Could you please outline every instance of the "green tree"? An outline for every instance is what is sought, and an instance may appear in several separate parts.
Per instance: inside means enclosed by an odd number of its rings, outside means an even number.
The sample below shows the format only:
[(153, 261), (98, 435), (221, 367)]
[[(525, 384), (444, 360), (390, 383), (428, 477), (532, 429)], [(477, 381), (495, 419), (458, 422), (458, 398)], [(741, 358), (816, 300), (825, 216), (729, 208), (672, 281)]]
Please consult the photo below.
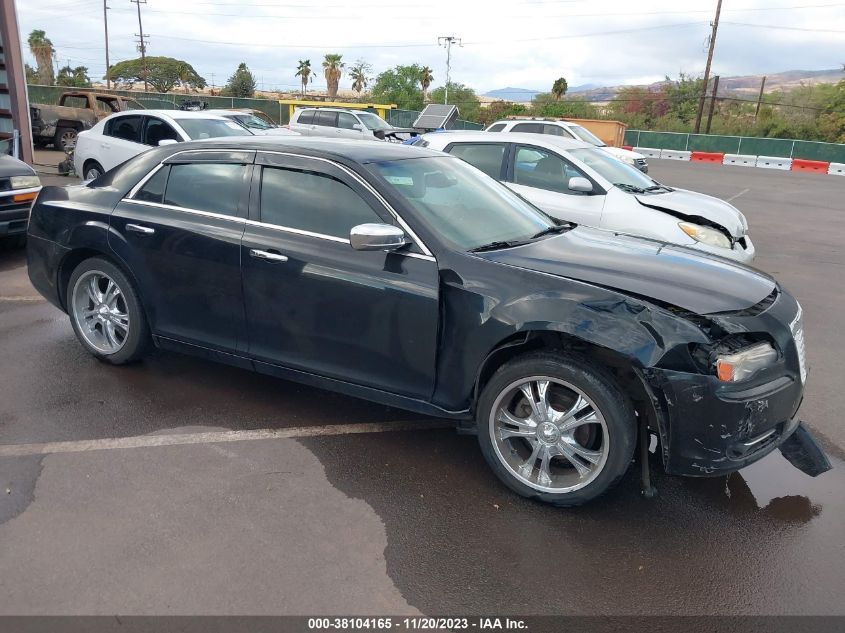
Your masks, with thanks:
[[(474, 90), (460, 83), (456, 83), (450, 82), (448, 88), (448, 104), (452, 104), (457, 105), (462, 119), (479, 122), (482, 120), (480, 102)], [(445, 95), (445, 87), (440, 86), (431, 92), (431, 101), (434, 103), (443, 103)]]
[(38, 75), (37, 70), (30, 65), (25, 63), (25, 75), (27, 84), (38, 84)]
[(68, 64), (60, 69), (57, 78), (57, 85), (71, 87), (75, 87), (79, 88), (92, 86), (88, 73), (88, 68), (84, 66), (78, 66), (72, 69)]
[(44, 30), (33, 30), (30, 34), (27, 41), (29, 49), (36, 61), (37, 69), (37, 80), (40, 85), (55, 85), (55, 76), (53, 66), (53, 58), (55, 50), (50, 39), (47, 38)]
[(554, 81), (552, 88), (551, 93), (556, 101), (560, 101), (561, 99), (566, 93), (568, 89), (568, 84), (566, 78), (560, 77)]
[(313, 78), (310, 59), (306, 60), (299, 60), (297, 71), (295, 74), (296, 77), (300, 77), (302, 89), (300, 94), (304, 97), (307, 91), (307, 85), (311, 80), (313, 83)]
[(339, 83), (345, 65), (342, 61), (342, 54), (326, 54), (322, 63), (324, 74), (327, 84), (328, 99), (335, 99), (337, 95)]
[(352, 67), (349, 72), (350, 79), (352, 80), (352, 89), (357, 93), (359, 98), (360, 98), (361, 93), (367, 86), (370, 80), (369, 74), (372, 70), (371, 65), (359, 59)]
[(423, 102), (427, 101), (427, 92), (433, 81), (433, 71), (427, 65), (421, 69), (420, 79), (419, 79), (422, 90)]
[(374, 101), (381, 103), (395, 103), (399, 108), (411, 110), (421, 110), (423, 106), (423, 101), (419, 86), (420, 77), (422, 72), (422, 67), (416, 63), (409, 65), (398, 65), (379, 74), (376, 78), (372, 90), (372, 97)]
[[(188, 86), (197, 90), (206, 87), (206, 80), (197, 73), (190, 64), (182, 60), (166, 57), (146, 56), (147, 80), (151, 87), (158, 92), (167, 92), (179, 85)], [(144, 65), (141, 58), (119, 62), (110, 67), (110, 76), (113, 82), (124, 84), (129, 88), (144, 81)], [(184, 77), (188, 81), (183, 81), (180, 77)]]
[(254, 76), (243, 61), (238, 66), (236, 70), (228, 80), (225, 86), (221, 91), (221, 95), (226, 96), (242, 98), (250, 98), (254, 96), (256, 88), (256, 81)]
[(683, 123), (690, 123), (695, 119), (701, 94), (704, 89), (704, 83), (703, 79), (680, 73), (678, 80), (671, 80), (667, 75), (665, 86), (663, 91), (668, 107), (667, 115), (674, 117)]
[(529, 110), (528, 106), (505, 101), (494, 101), (486, 108), (481, 108), (480, 113), (479, 122), (487, 126), (498, 120), (505, 118), (509, 116), (526, 115)]

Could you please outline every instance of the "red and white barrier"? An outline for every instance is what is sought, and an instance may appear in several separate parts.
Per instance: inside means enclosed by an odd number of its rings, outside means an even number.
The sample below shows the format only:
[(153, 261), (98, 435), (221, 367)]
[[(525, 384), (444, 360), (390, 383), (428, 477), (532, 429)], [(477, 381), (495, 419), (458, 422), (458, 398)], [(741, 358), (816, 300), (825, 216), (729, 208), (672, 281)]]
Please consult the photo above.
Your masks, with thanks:
[(791, 171), (807, 171), (819, 173), (827, 173), (829, 168), (829, 163), (821, 161), (798, 159), (792, 159)]
[(696, 162), (708, 162), (712, 163), (723, 164), (724, 158), (724, 153), (714, 152), (693, 151), (690, 156), (690, 160)]
[(660, 151), (659, 158), (664, 159), (686, 161), (690, 161), (691, 152), (687, 151), (673, 150), (664, 149)]
[(724, 154), (723, 165), (745, 166), (752, 167), (756, 167), (757, 155)]
[(832, 162), (829, 166), (828, 173), (830, 175), (840, 175), (845, 176), (845, 163), (836, 163)]
[(791, 168), (792, 158), (761, 156), (757, 156), (756, 167), (761, 168), (784, 170), (790, 170)]

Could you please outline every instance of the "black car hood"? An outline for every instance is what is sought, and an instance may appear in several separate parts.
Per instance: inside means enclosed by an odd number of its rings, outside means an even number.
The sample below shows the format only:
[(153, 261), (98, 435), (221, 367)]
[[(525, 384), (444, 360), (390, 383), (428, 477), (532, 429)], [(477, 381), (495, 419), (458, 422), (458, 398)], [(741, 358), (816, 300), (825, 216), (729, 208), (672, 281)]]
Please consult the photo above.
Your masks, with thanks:
[(36, 172), (27, 164), (7, 154), (0, 154), (0, 178), (7, 178), (13, 176), (34, 175)]
[(742, 310), (758, 303), (772, 292), (776, 284), (772, 278), (757, 270), (716, 256), (710, 257), (685, 248), (643, 238), (618, 235), (609, 231), (578, 227), (566, 233), (517, 247), (480, 253), (479, 256), (491, 261), (599, 285), (650, 298), (700, 314)]

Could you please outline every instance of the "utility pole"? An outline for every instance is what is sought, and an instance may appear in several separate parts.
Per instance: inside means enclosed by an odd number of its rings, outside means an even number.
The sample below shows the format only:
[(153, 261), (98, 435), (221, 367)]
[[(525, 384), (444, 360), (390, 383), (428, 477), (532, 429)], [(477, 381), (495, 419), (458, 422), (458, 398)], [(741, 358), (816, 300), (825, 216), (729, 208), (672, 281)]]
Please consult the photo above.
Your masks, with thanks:
[(714, 84), (710, 102), (707, 121), (705, 131), (705, 135), (710, 133), (712, 119), (714, 111), (714, 108), (717, 96), (719, 81), (720, 78), (717, 74), (714, 78)]
[(763, 76), (759, 93), (756, 107), (754, 120), (756, 121), (759, 113), (764, 92), (764, 89), (767, 77)]
[(714, 50), (721, 8), (722, 4), (722, 0), (717, 0), (717, 7), (714, 21), (712, 23), (712, 30), (710, 38), (708, 54), (705, 69), (703, 80), (703, 87), (699, 102), (694, 129), (694, 133), (699, 133), (709, 79), (709, 77)]
[(105, 31), (105, 49), (106, 71), (107, 90), (111, 88), (110, 75), (109, 46), (108, 29), (107, 11), (109, 8), (107, 4), (107, 0), (103, 0), (104, 29)]
[(454, 36), (446, 36), (442, 37), (438, 37), (438, 45), (446, 47), (447, 52), (446, 75), (446, 81), (444, 99), (444, 104), (448, 104), (448, 92), (450, 80), (451, 54), (451, 46), (454, 42), (461, 47), (461, 39)]
[(140, 6), (143, 2), (145, 5), (147, 0), (131, 0), (129, 1), (136, 4), (137, 8), (139, 27), (139, 34), (135, 34), (139, 39), (138, 49), (141, 54), (143, 71), (144, 85), (144, 92), (148, 92), (148, 81), (147, 83), (148, 71), (146, 61), (146, 42), (143, 30)]

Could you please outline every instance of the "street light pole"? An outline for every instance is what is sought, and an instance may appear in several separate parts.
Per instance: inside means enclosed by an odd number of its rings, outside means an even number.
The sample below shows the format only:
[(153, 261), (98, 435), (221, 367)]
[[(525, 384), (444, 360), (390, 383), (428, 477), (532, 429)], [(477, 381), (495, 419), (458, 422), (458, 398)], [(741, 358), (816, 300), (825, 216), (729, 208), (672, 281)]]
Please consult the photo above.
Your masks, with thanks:
[(142, 3), (146, 4), (146, 0), (131, 0), (129, 1), (136, 4), (137, 8), (139, 27), (139, 44), (138, 48), (141, 54), (143, 72), (144, 82), (144, 92), (148, 92), (148, 84), (147, 80), (148, 76), (148, 72), (146, 62), (146, 45), (145, 36), (143, 30), (140, 6)]
[(447, 52), (446, 75), (446, 81), (444, 97), (444, 105), (448, 103), (448, 92), (450, 80), (451, 56), (451, 44), (456, 43), (461, 47), (461, 39), (454, 36), (445, 36), (441, 37), (438, 37), (438, 45), (446, 47)]
[(103, 0), (104, 29), (105, 31), (105, 49), (106, 71), (107, 90), (111, 88), (110, 77), (109, 45), (108, 30), (107, 11), (109, 8), (107, 5), (107, 0)]

